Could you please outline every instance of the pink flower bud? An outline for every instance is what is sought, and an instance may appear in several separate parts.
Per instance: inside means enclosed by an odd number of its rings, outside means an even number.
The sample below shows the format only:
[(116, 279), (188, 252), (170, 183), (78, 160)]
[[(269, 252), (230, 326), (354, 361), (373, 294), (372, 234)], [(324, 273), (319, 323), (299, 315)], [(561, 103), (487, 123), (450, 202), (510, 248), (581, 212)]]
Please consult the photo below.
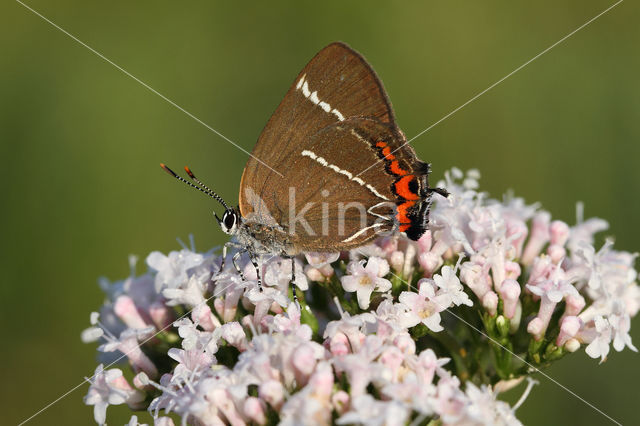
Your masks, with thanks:
[(350, 351), (350, 347), (349, 340), (345, 334), (338, 332), (330, 339), (329, 344), (329, 351), (335, 356), (340, 356), (348, 354)]
[(265, 410), (263, 404), (261, 400), (255, 397), (248, 397), (245, 401), (243, 407), (243, 411), (245, 415), (253, 422), (262, 425), (266, 424), (266, 419)]
[(149, 379), (146, 373), (142, 372), (141, 372), (137, 374), (136, 374), (133, 379), (132, 381), (135, 388), (142, 390), (147, 387), (149, 386)]
[(494, 291), (489, 291), (483, 296), (482, 301), (483, 307), (489, 312), (491, 316), (495, 316), (497, 312), (498, 300), (498, 296)]
[(518, 282), (512, 279), (506, 279), (503, 283), (498, 293), (499, 293), (503, 301), (504, 314), (508, 319), (512, 319), (515, 314), (521, 291), (520, 286)]
[(521, 261), (525, 265), (530, 265), (540, 252), (543, 247), (549, 240), (549, 231), (550, 213), (542, 211), (535, 215), (532, 221), (532, 227), (531, 234), (523, 253)]
[(491, 285), (487, 272), (482, 265), (478, 264), (472, 260), (472, 261), (462, 263), (460, 270), (460, 281), (467, 285), (480, 300), (491, 290)]
[(377, 244), (384, 252), (387, 256), (393, 252), (398, 250), (398, 242), (397, 238), (391, 237), (384, 237), (377, 241)]
[(284, 400), (284, 390), (282, 385), (279, 381), (273, 380), (269, 380), (259, 385), (258, 391), (259, 397), (268, 403), (278, 412)]
[(191, 315), (193, 322), (201, 326), (204, 330), (208, 331), (212, 331), (221, 325), (220, 321), (215, 317), (211, 311), (210, 307), (205, 303), (200, 303), (193, 308)]
[(544, 333), (546, 326), (542, 321), (540, 318), (536, 317), (535, 318), (531, 320), (527, 326), (527, 331), (534, 336), (535, 340), (540, 340), (541, 337)]
[(312, 281), (321, 282), (322, 282), (326, 279), (320, 270), (310, 265), (306, 265), (305, 268), (305, 273), (308, 279)]
[(564, 246), (568, 239), (569, 238), (570, 230), (569, 226), (565, 223), (559, 220), (556, 220), (551, 223), (550, 228), (550, 243), (553, 245)]
[(515, 249), (515, 257), (520, 258), (522, 254), (523, 245), (526, 238), (528, 234), (528, 229), (526, 225), (523, 221), (519, 220), (511, 220), (507, 222), (507, 238), (511, 240), (511, 244)]
[(222, 325), (221, 333), (221, 337), (231, 345), (235, 347), (242, 352), (246, 350), (248, 346), (248, 344), (244, 330), (241, 325), (237, 322), (230, 322)]
[(335, 272), (335, 271), (331, 265), (329, 264), (328, 264), (319, 268), (319, 270), (322, 274), (325, 277), (329, 278), (333, 276)]
[(148, 376), (153, 378), (158, 375), (158, 370), (154, 364), (141, 349), (137, 339), (133, 337), (123, 339), (118, 346), (118, 350), (127, 356), (132, 367), (135, 372), (145, 372)]
[(402, 271), (404, 267), (404, 253), (401, 251), (395, 251), (390, 255), (389, 259), (389, 263), (393, 270), (398, 271)]
[(411, 355), (415, 354), (416, 350), (416, 345), (414, 340), (407, 334), (402, 334), (397, 336), (396, 336), (393, 342), (396, 347), (405, 355)]
[(174, 321), (175, 317), (172, 310), (161, 301), (156, 301), (149, 306), (149, 314), (154, 324), (157, 328), (161, 330), (165, 328)]
[(219, 297), (214, 300), (214, 308), (219, 317), (223, 317), (224, 313), (224, 300), (220, 297)]
[(537, 257), (534, 261), (529, 275), (528, 284), (532, 284), (534, 285), (541, 281), (548, 279), (551, 273), (556, 267), (551, 263), (551, 259), (546, 256), (541, 257)]
[(444, 262), (442, 256), (436, 254), (432, 252), (426, 252), (418, 255), (418, 261), (421, 267), (423, 268), (425, 277), (430, 277), (441, 267)]
[(563, 246), (557, 245), (553, 245), (552, 243), (547, 249), (547, 253), (551, 259), (552, 263), (557, 264), (561, 261), (563, 260), (566, 255), (566, 250)]
[(567, 341), (564, 346), (565, 350), (566, 350), (571, 353), (572, 353), (576, 351), (580, 348), (581, 344), (578, 339), (574, 338), (572, 338)]
[(324, 361), (319, 363), (309, 382), (310, 389), (313, 389), (313, 396), (317, 399), (328, 401), (333, 391), (334, 377), (332, 366), (328, 362)]
[(317, 252), (311, 253), (305, 253), (306, 261), (312, 266), (318, 268), (327, 264), (329, 264), (338, 260), (340, 253), (321, 253)]
[(572, 293), (565, 296), (565, 304), (566, 302), (564, 316), (575, 316), (579, 314), (586, 305), (586, 302), (583, 296), (578, 293)]
[(559, 347), (563, 347), (570, 339), (574, 338), (580, 329), (582, 324), (579, 318), (575, 316), (567, 316), (562, 319), (559, 334), (556, 340), (556, 345)]
[(292, 363), (295, 371), (295, 375), (298, 385), (302, 386), (306, 385), (309, 377), (313, 372), (316, 366), (317, 362), (314, 351), (310, 345), (302, 344), (293, 351), (292, 358)]
[(427, 230), (417, 242), (420, 254), (421, 253), (429, 252), (431, 249), (433, 240), (431, 231)]
[(333, 394), (331, 401), (334, 408), (339, 415), (344, 414), (349, 408), (349, 394), (342, 390), (340, 390)]
[(114, 312), (128, 327), (136, 329), (146, 328), (148, 325), (138, 311), (138, 310), (132, 298), (126, 295), (121, 295), (116, 300), (114, 306)]
[(397, 379), (400, 367), (404, 360), (404, 356), (398, 348), (394, 347), (389, 347), (383, 351), (380, 357), (380, 362), (388, 368), (390, 369), (392, 376), (392, 380), (395, 382)]
[(512, 279), (517, 280), (521, 273), (521, 269), (520, 265), (516, 262), (510, 261), (506, 261), (505, 264), (506, 279)]

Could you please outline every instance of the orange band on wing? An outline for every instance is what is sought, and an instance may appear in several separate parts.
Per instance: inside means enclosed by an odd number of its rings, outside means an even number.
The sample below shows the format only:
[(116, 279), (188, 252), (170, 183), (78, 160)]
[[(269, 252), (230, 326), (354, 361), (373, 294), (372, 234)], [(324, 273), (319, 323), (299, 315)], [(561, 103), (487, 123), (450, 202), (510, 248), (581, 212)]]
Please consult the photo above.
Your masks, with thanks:
[(400, 167), (398, 160), (393, 160), (395, 161), (392, 161), (389, 167), (389, 170), (394, 174), (399, 176), (403, 176), (408, 174), (408, 171), (405, 170)]
[(407, 201), (397, 206), (397, 212), (398, 212), (396, 216), (397, 221), (402, 225), (410, 225), (411, 221), (408, 217), (408, 209), (415, 205), (415, 201)]
[(419, 195), (414, 193), (410, 190), (409, 185), (411, 181), (415, 180), (415, 175), (406, 175), (398, 180), (394, 185), (396, 194), (402, 197), (407, 200), (419, 200)]

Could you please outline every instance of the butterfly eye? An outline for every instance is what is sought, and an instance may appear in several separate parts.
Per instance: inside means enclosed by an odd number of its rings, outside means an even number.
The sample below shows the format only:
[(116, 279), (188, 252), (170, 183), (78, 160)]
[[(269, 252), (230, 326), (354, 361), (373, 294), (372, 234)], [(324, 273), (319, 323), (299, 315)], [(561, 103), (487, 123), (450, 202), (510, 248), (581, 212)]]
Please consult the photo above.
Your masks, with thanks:
[(231, 229), (234, 227), (236, 219), (235, 214), (234, 212), (225, 212), (224, 216), (223, 217), (224, 224), (227, 229)]

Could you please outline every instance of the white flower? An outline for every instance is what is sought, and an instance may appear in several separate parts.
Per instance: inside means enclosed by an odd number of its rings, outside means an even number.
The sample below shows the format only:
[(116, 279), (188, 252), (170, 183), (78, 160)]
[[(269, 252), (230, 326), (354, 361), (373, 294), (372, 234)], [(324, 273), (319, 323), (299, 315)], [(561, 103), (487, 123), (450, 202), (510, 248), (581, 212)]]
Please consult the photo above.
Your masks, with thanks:
[[(438, 295), (446, 295), (449, 302), (444, 304), (448, 307), (452, 303), (458, 306), (462, 304), (472, 307), (473, 303), (469, 297), (464, 291), (464, 288), (452, 267), (447, 265), (447, 266), (442, 267), (440, 274), (435, 274), (433, 278), (434, 282), (443, 292)], [(447, 300), (444, 297), (439, 300)]]
[(399, 297), (399, 302), (408, 309), (410, 314), (410, 327), (422, 323), (432, 331), (437, 332), (442, 331), (440, 312), (446, 309), (449, 300), (448, 296), (440, 296), (436, 297), (433, 284), (428, 280), (421, 280), (418, 293), (407, 291), (401, 293)]
[(603, 363), (608, 354), (610, 349), (609, 345), (612, 339), (612, 328), (608, 320), (600, 316), (599, 316), (594, 319), (595, 329), (595, 337), (586, 348), (585, 351), (591, 358), (600, 358)]
[(178, 251), (173, 251), (167, 256), (157, 251), (152, 252), (147, 258), (146, 262), (148, 266), (157, 272), (155, 278), (155, 287), (158, 292), (163, 288), (173, 288), (178, 287), (187, 280), (189, 270), (202, 264), (204, 260), (204, 255), (185, 249)]
[(469, 398), (470, 405), (466, 408), (467, 419), (460, 423), (465, 424), (470, 423), (480, 425), (495, 426), (518, 426), (522, 423), (516, 419), (514, 412), (508, 404), (502, 401), (496, 399), (496, 396), (487, 385), (483, 385), (479, 388), (470, 381), (466, 385), (466, 393)]
[(348, 270), (350, 274), (342, 277), (341, 282), (345, 291), (350, 292), (356, 292), (358, 303), (361, 309), (367, 309), (370, 302), (370, 297), (373, 291), (385, 292), (391, 289), (391, 282), (383, 277), (389, 273), (389, 266), (386, 260), (376, 257), (370, 257), (365, 267), (362, 261), (354, 261), (349, 263)]
[(625, 346), (636, 352), (639, 350), (632, 344), (631, 337), (629, 333), (631, 325), (630, 318), (627, 314), (617, 315), (613, 314), (607, 319), (615, 332), (613, 343), (614, 349), (619, 352), (623, 350)]
[(98, 365), (92, 378), (86, 379), (91, 383), (88, 392), (84, 399), (85, 404), (90, 405), (94, 405), (94, 417), (96, 422), (101, 425), (106, 423), (106, 410), (109, 405), (119, 405), (124, 403), (135, 404), (145, 399), (144, 395), (131, 387), (122, 375), (122, 371), (118, 369), (104, 370), (103, 365)]
[(189, 307), (193, 307), (205, 301), (204, 293), (207, 287), (207, 283), (202, 281), (195, 276), (191, 276), (187, 281), (182, 283), (176, 287), (172, 287), (166, 288), (162, 291), (162, 295), (167, 299), (167, 305), (171, 306), (180, 305), (185, 305)]
[(216, 358), (211, 353), (205, 352), (199, 349), (195, 349), (186, 350), (175, 348), (170, 348), (168, 352), (168, 356), (178, 362), (178, 365), (175, 367), (172, 380), (189, 378), (200, 374), (216, 362)]
[(375, 400), (372, 396), (365, 394), (353, 399), (351, 403), (351, 409), (336, 420), (336, 424), (342, 425), (345, 424), (352, 424), (376, 426), (385, 426), (404, 425), (409, 417), (410, 411), (406, 405), (400, 402), (394, 400), (386, 401)]

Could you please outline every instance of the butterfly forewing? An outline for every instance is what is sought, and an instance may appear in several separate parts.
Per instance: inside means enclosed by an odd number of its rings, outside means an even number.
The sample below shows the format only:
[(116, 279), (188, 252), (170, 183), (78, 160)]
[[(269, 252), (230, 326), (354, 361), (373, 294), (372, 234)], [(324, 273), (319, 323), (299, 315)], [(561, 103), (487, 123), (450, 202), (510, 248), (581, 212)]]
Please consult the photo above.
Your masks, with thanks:
[[(277, 186), (287, 185), (271, 168), (281, 173), (280, 167), (285, 157), (305, 143), (304, 141), (326, 126), (354, 117), (371, 117), (387, 123), (394, 123), (392, 108), (381, 82), (364, 58), (343, 43), (333, 43), (322, 50), (307, 64), (294, 81), (291, 87), (263, 130), (244, 170), (241, 182), (241, 188), (247, 185), (260, 188), (259, 193), (274, 179), (280, 179)], [(243, 215), (249, 214), (252, 208), (240, 190), (240, 210)], [(261, 164), (256, 158), (268, 165)]]
[(361, 245), (383, 232), (394, 230), (407, 231), (417, 215), (423, 213), (428, 166), (416, 158), (415, 153), (395, 123), (390, 103), (379, 79), (361, 56), (344, 44), (334, 43), (325, 48), (312, 59), (300, 73), (264, 129), (253, 152), (267, 167), (251, 157), (245, 168), (240, 187), (240, 209), (242, 216), (263, 223), (276, 223), (289, 234), (296, 251), (338, 251)]

